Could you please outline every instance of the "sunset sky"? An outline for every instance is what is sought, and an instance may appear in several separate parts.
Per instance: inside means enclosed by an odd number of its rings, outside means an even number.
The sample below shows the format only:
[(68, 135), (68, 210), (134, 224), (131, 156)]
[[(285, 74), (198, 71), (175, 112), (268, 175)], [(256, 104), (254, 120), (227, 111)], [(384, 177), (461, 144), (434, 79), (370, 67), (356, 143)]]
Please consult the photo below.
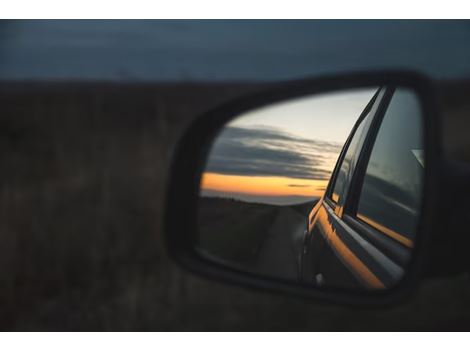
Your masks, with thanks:
[(340, 151), (355, 122), (378, 88), (372, 88), (306, 97), (275, 104), (243, 114), (225, 126), (213, 144), (202, 179), (201, 196), (228, 197), (248, 201), (275, 204), (290, 204), (301, 203), (322, 195), (326, 186)]

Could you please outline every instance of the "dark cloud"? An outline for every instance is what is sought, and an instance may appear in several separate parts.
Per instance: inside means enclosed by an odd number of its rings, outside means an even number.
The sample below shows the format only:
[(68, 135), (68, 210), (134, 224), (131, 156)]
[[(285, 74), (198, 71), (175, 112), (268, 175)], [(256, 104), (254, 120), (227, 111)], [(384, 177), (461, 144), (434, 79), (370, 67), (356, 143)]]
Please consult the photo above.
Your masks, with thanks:
[(299, 138), (275, 129), (260, 126), (255, 128), (227, 127), (218, 137), (212, 148), (206, 167), (206, 171), (224, 174), (247, 176), (281, 176), (304, 179), (316, 179), (325, 180), (329, 178), (331, 171), (326, 165), (332, 158), (336, 158), (341, 148), (340, 144)]
[(286, 186), (291, 187), (296, 187), (303, 188), (312, 187), (311, 185), (297, 184), (289, 184)]
[(219, 138), (230, 140), (243, 141), (256, 141), (259, 143), (267, 142), (265, 144), (272, 145), (284, 146), (288, 143), (300, 144), (323, 150), (325, 152), (332, 152), (336, 153), (340, 151), (342, 146), (337, 143), (302, 138), (265, 126), (257, 126), (253, 128), (229, 127), (225, 127)]

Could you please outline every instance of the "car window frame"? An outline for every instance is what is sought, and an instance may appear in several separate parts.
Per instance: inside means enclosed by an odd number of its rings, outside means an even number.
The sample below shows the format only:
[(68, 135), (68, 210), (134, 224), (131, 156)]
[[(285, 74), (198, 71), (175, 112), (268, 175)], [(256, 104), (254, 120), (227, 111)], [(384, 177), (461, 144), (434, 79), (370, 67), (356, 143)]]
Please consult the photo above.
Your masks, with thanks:
[[(366, 137), (359, 149), (359, 154), (361, 154), (363, 149), (364, 144), (367, 140), (367, 137), (378, 112), (385, 96), (385, 92), (381, 97), (380, 95), (382, 91), (386, 92), (387, 87), (381, 86), (377, 90), (364, 109), (355, 123), (341, 151), (325, 191), (324, 199), (336, 214), (339, 204), (333, 200), (332, 195), (339, 171), (341, 167), (352, 140), (355, 135), (360, 124), (368, 115), (376, 103), (380, 105), (372, 118), (371, 126), (365, 131)], [(351, 182), (346, 181), (345, 190), (347, 195), (349, 192)], [(354, 180), (355, 167), (352, 172)]]
[(382, 104), (372, 122), (357, 164), (355, 169), (353, 175), (345, 202), (344, 211), (341, 217), (342, 220), (385, 254), (402, 266), (408, 263), (411, 247), (407, 246), (401, 242), (383, 232), (357, 217), (357, 210), (365, 174), (376, 139), (384, 118), (397, 87), (387, 87), (387, 91), (383, 98)]
[(392, 98), (397, 88), (389, 86), (390, 87), (384, 87), (384, 94), (380, 102), (375, 115), (372, 120), (362, 145), (359, 151), (357, 162), (353, 171), (353, 175), (348, 186), (343, 208), (343, 213), (355, 218), (356, 218), (357, 209), (363, 182), (372, 151), (381, 125)]
[[(380, 87), (365, 109), (356, 123), (345, 144), (335, 167), (334, 172), (329, 184), (324, 198), (335, 214), (339, 217), (340, 221), (351, 227), (351, 230), (355, 232), (379, 250), (397, 264), (403, 267), (408, 264), (410, 252), (408, 248), (398, 241), (358, 218), (356, 213), (363, 181), (371, 154), (381, 125), (392, 98), (396, 90), (395, 86)], [(359, 125), (371, 110), (375, 103), (378, 103), (377, 109), (366, 132), (365, 137), (357, 152), (357, 161), (352, 172), (352, 176), (345, 187), (345, 196), (342, 204), (340, 205), (332, 200), (331, 195), (335, 184), (337, 175), (347, 152), (350, 143)], [(379, 98), (379, 94), (383, 91), (383, 95)]]

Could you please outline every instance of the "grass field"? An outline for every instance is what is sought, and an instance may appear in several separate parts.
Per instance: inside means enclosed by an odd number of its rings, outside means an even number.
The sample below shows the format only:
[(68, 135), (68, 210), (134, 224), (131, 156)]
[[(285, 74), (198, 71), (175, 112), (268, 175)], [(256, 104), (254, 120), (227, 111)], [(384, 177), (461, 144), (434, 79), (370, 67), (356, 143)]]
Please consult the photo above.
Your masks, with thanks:
[(257, 259), (260, 248), (267, 234), (267, 230), (277, 214), (278, 207), (273, 205), (253, 204), (235, 200), (218, 198), (211, 198), (203, 197), (200, 201), (199, 217), (200, 233), (199, 243), (201, 249), (225, 261), (231, 262), (237, 266), (248, 268), (252, 267)]
[[(212, 197), (201, 197), (199, 205), (199, 243), (200, 249), (209, 254), (232, 266), (254, 272), (259, 271), (260, 252), (267, 246), (267, 242), (275, 235), (286, 236), (293, 236), (289, 228), (295, 228), (298, 232), (299, 226), (303, 227), (309, 212), (313, 206), (314, 202), (283, 206), (247, 202), (233, 199)], [(297, 214), (294, 221), (290, 220), (288, 214), (293, 212)], [(290, 248), (279, 248), (279, 251), (283, 250), (290, 250)], [(263, 252), (264, 257), (269, 255)], [(277, 251), (276, 247), (271, 250)], [(283, 230), (281, 234), (276, 233)], [(276, 272), (270, 274), (276, 275)]]
[(62, 83), (43, 85), (4, 82), (0, 86), (2, 113), (0, 117), (0, 167), (0, 330), (324, 330), (411, 330), (470, 327), (470, 291), (467, 277), (425, 280), (410, 298), (399, 305), (370, 308), (331, 305), (322, 302), (241, 287), (211, 280), (193, 274), (177, 265), (165, 247), (164, 212), (171, 160), (178, 140), (194, 118), (217, 105), (266, 87), (250, 85), (172, 85), (114, 86), (110, 84), (91, 85)]

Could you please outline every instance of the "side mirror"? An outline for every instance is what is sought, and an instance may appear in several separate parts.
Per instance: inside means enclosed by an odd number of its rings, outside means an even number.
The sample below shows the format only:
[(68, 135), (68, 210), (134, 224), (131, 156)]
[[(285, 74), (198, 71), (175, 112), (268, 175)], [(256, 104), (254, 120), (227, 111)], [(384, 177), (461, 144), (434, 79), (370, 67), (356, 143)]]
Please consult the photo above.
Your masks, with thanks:
[(281, 84), (270, 91), (242, 99), (214, 110), (196, 120), (180, 141), (174, 160), (168, 197), (167, 231), (169, 248), (179, 262), (192, 271), (212, 277), (247, 285), (336, 301), (359, 303), (385, 303), (401, 297), (409, 291), (422, 272), (436, 219), (438, 196), (440, 159), (440, 144), (437, 132), (437, 109), (431, 85), (424, 77), (410, 73), (389, 72), (381, 74), (361, 74)]

